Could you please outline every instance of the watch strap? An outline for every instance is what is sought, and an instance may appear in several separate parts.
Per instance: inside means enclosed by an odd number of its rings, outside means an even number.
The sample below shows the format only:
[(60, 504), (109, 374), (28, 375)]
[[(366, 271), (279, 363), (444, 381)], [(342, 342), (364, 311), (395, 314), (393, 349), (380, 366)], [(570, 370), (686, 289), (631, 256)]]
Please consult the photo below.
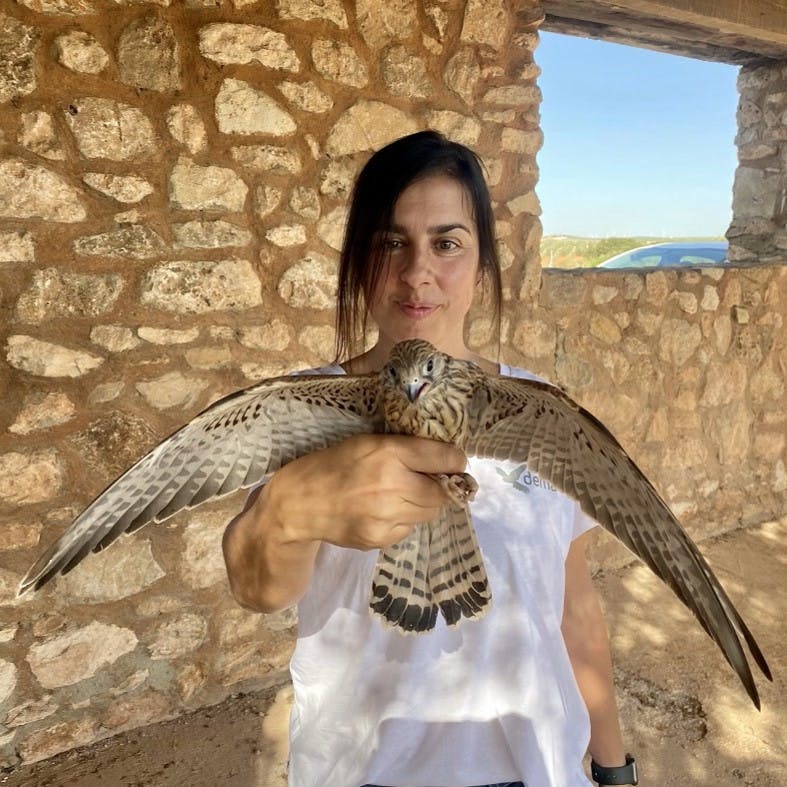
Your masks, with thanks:
[(591, 774), (593, 779), (600, 785), (638, 785), (638, 777), (635, 759), (630, 755), (626, 753), (626, 764), (622, 766), (608, 767), (600, 766), (591, 759)]

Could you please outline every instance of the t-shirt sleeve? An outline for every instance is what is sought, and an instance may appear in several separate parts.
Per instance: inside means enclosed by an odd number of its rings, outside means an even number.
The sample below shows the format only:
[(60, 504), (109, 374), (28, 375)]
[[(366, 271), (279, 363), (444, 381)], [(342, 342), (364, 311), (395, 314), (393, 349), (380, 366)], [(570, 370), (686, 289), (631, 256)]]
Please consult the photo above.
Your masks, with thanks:
[[(572, 541), (599, 524), (588, 515), (583, 512), (578, 504), (575, 503), (572, 533), (571, 537)], [(501, 374), (508, 376), (534, 380), (546, 383), (552, 385), (549, 381), (524, 369), (501, 365)]]
[(575, 503), (574, 512), (574, 518), (572, 534), (572, 541), (598, 525), (596, 521), (588, 515), (584, 513), (579, 505)]

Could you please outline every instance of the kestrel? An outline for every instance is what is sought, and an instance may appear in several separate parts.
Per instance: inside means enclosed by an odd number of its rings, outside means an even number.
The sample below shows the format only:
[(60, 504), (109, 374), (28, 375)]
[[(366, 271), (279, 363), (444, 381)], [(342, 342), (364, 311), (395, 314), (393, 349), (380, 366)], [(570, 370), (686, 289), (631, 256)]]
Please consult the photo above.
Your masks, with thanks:
[[(486, 374), (476, 364), (450, 357), (421, 339), (397, 343), (386, 366), (378, 374), (289, 376), (269, 379), (218, 401), (157, 446), (100, 494), (76, 519), (56, 543), (34, 564), (20, 585), (20, 593), (40, 587), (58, 573), (70, 572), (90, 551), (101, 551), (119, 536), (199, 504), (254, 485), (293, 459), (338, 443), (359, 433), (394, 433), (416, 435), (456, 444), (468, 455), (526, 463), (529, 469), (577, 501), (582, 509), (615, 536), (659, 576), (698, 619), (738, 675), (757, 708), (758, 694), (740, 637), (744, 639), (756, 663), (769, 680), (770, 671), (757, 643), (701, 553), (651, 484), (603, 424), (557, 388), (539, 381)], [(434, 628), (439, 612), (449, 625), (484, 615), (492, 596), (467, 505), (477, 487), (470, 475), (436, 476), (451, 500), (436, 521), (418, 524), (406, 539), (380, 551), (370, 596), (371, 611), (399, 630), (418, 633)]]

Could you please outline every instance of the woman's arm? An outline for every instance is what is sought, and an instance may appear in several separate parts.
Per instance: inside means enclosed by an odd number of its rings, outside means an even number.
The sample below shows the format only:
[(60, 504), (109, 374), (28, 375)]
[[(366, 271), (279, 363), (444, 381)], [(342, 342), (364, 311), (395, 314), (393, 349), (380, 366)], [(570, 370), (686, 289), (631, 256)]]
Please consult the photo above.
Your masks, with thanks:
[(243, 511), (231, 521), (224, 534), (223, 549), (231, 590), (241, 606), (268, 613), (296, 603), (308, 588), (320, 542), (325, 541), (344, 547), (366, 550), (384, 547), (403, 539), (416, 523), (433, 519), (447, 499), (439, 485), (424, 473), (463, 472), (467, 460), (459, 449), (444, 443), (400, 435), (364, 435), (351, 438), (340, 445), (301, 457), (277, 471), (266, 486), (251, 493)]
[(587, 707), (591, 723), (590, 753), (596, 763), (608, 767), (625, 765), (625, 756), (612, 676), (612, 666), (606, 625), (598, 596), (593, 585), (586, 557), (587, 533), (572, 542), (565, 564), (566, 572), (565, 598), (562, 625), (562, 631), (577, 683)]

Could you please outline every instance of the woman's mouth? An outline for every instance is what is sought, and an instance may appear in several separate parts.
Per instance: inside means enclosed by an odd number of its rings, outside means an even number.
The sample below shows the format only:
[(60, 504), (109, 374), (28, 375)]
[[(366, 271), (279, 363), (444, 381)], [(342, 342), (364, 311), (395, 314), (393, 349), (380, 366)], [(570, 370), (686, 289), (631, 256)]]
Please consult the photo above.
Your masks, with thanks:
[(431, 315), (437, 309), (436, 305), (432, 304), (405, 302), (399, 302), (398, 305), (400, 310), (409, 318), (418, 320), (419, 319), (423, 319)]

